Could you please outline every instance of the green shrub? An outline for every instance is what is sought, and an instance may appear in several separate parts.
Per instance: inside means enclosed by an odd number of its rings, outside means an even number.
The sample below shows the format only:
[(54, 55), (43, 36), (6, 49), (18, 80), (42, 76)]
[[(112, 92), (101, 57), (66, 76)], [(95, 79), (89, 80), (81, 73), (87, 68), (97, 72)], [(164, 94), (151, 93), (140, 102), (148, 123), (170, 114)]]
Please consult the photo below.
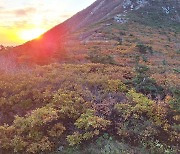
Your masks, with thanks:
[(133, 84), (137, 92), (140, 92), (147, 95), (149, 94), (153, 97), (151, 98), (155, 98), (159, 95), (163, 97), (164, 93), (164, 92), (163, 88), (156, 83), (156, 81), (148, 77), (140, 76), (142, 75), (137, 75), (136, 78), (133, 79)]
[(175, 71), (173, 72), (180, 73), (180, 69), (178, 68), (174, 68), (173, 70)]
[(137, 74), (135, 78), (134, 78), (130, 81), (135, 89), (136, 89), (137, 92), (140, 92), (146, 95), (150, 94), (153, 97), (151, 98), (156, 98), (158, 95), (162, 97), (163, 99), (164, 95), (164, 89), (156, 83), (156, 81), (148, 76), (147, 73), (147, 72), (149, 69), (148, 67), (144, 65), (139, 65), (139, 63), (136, 67), (136, 72)]
[(172, 88), (171, 91), (173, 95), (173, 99), (171, 99), (169, 103), (170, 103), (171, 108), (178, 112), (179, 114), (180, 112), (180, 89), (175, 87), (176, 88)]

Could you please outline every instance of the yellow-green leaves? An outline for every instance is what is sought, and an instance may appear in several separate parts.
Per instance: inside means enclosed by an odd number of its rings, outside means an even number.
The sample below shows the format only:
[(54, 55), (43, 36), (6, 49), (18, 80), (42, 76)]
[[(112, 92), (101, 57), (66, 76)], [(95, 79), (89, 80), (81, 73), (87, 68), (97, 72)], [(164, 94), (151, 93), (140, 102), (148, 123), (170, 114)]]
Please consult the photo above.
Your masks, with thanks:
[(75, 125), (80, 129), (90, 130), (93, 129), (100, 129), (105, 130), (107, 126), (108, 126), (110, 125), (110, 121), (108, 120), (106, 120), (97, 116), (95, 116), (95, 111), (93, 110), (87, 110), (87, 112), (82, 114), (79, 119), (76, 120)]
[(105, 90), (109, 91), (110, 92), (123, 92), (127, 91), (127, 88), (125, 84), (123, 84), (121, 80), (111, 80), (113, 79), (109, 80), (106, 82), (105, 83)]
[(53, 99), (53, 103), (55, 107), (62, 116), (62, 117), (67, 118), (77, 119), (81, 114), (87, 110), (87, 108), (90, 108), (91, 104), (91, 103), (85, 101), (83, 97), (80, 95), (82, 94), (75, 91), (74, 91), (59, 89), (57, 93), (55, 94)]
[(74, 145), (79, 144), (84, 140), (87, 140), (93, 138), (95, 136), (99, 135), (99, 132), (106, 129), (111, 123), (109, 120), (106, 120), (95, 115), (95, 111), (93, 110), (87, 110), (87, 112), (82, 114), (81, 115), (76, 121), (75, 124), (76, 127), (84, 131), (82, 132), (84, 133), (75, 132), (74, 134), (70, 135), (67, 136), (67, 141), (68, 141), (70, 145)]

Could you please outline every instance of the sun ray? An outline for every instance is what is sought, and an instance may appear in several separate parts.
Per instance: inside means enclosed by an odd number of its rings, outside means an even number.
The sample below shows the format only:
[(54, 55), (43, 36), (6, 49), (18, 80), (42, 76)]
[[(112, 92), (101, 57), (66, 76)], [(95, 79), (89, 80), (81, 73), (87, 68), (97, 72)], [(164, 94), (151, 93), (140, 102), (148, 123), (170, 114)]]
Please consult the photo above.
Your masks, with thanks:
[(32, 29), (24, 30), (19, 33), (19, 36), (21, 40), (28, 41), (33, 39), (37, 39), (41, 37), (40, 36), (46, 31), (43, 29), (38, 28), (36, 29)]

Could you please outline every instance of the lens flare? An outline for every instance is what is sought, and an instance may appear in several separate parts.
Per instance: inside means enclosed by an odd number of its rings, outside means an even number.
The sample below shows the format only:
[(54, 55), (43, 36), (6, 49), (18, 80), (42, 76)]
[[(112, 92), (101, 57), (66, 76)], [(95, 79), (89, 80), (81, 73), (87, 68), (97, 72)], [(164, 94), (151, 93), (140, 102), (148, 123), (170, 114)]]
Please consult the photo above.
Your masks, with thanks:
[(28, 41), (33, 39), (37, 39), (41, 37), (41, 35), (46, 31), (43, 29), (28, 29), (30, 30), (25, 30), (21, 31), (19, 35), (21, 37), (19, 38), (25, 41)]

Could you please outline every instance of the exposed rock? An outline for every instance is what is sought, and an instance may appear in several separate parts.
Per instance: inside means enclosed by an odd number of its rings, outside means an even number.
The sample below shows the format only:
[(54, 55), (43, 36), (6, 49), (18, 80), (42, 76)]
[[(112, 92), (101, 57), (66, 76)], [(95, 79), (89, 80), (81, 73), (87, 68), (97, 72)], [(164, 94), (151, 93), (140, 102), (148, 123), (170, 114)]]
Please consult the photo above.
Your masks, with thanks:
[(126, 11), (130, 9), (131, 10), (137, 10), (142, 7), (146, 5), (148, 2), (148, 0), (124, 0), (123, 5), (123, 7)]
[(128, 20), (128, 19), (125, 14), (117, 14), (114, 18), (114, 20), (118, 23), (122, 24), (127, 22)]
[(64, 150), (64, 146), (60, 146), (59, 148), (58, 146), (57, 152), (62, 152)]
[(162, 7), (164, 13), (169, 14), (170, 12), (170, 7), (165, 8), (167, 7)]

